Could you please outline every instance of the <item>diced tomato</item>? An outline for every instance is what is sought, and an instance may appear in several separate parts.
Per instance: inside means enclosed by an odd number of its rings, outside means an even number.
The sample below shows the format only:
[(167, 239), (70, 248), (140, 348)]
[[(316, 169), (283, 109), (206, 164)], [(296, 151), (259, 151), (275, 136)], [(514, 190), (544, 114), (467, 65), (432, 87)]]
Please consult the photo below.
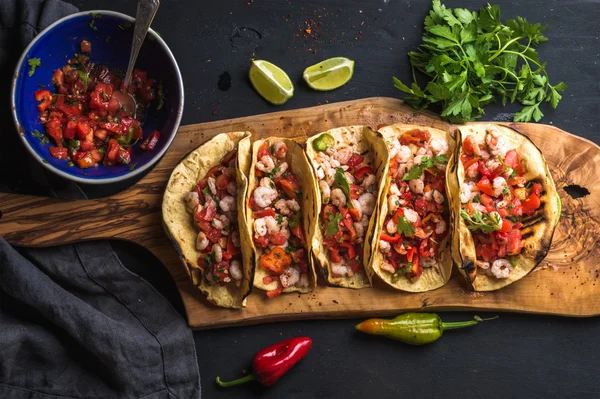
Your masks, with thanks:
[(269, 241), (274, 245), (281, 245), (285, 243), (287, 239), (286, 235), (284, 233), (280, 232), (276, 232), (271, 235)]
[(414, 202), (414, 209), (421, 217), (425, 217), (427, 213), (428, 209), (428, 203), (422, 196), (418, 196)]
[[(353, 153), (347, 162), (347, 165), (351, 168), (355, 168), (359, 166), (364, 160), (364, 157), (356, 153)], [(358, 175), (357, 178), (359, 178)]]
[(462, 147), (466, 155), (473, 155), (471, 154), (480, 155), (481, 151), (477, 143), (473, 140), (471, 136), (469, 134), (463, 141)]
[(101, 110), (107, 110), (109, 105), (110, 100), (112, 96), (113, 90), (113, 86), (109, 84), (98, 82), (90, 95), (90, 102), (89, 104), (90, 108)]
[(302, 245), (306, 246), (306, 242), (303, 229), (302, 228), (302, 224), (298, 223), (295, 227), (291, 228), (291, 231), (294, 235), (295, 236), (299, 238), (302, 244)]
[(350, 198), (353, 199), (357, 199), (363, 194), (364, 190), (360, 185), (352, 184), (350, 184)]
[(237, 254), (238, 250), (235, 246), (230, 236), (227, 241), (226, 250), (222, 252), (223, 259), (229, 260), (230, 259)]
[(58, 147), (62, 147), (62, 130), (61, 121), (57, 119), (55, 119), (47, 122), (45, 125), (47, 133), (52, 137)]
[(256, 211), (253, 212), (253, 216), (255, 219), (262, 218), (269, 216), (275, 217), (276, 215), (275, 211), (271, 208), (267, 208), (263, 209)]
[(507, 238), (508, 242), (506, 248), (506, 253), (509, 255), (516, 255), (520, 253), (523, 248), (521, 231), (517, 229), (510, 231)]
[(268, 246), (269, 242), (269, 240), (267, 236), (263, 236), (255, 237), (253, 234), (253, 241), (259, 246), (263, 248), (265, 248)]
[(205, 205), (201, 210), (200, 212), (196, 213), (195, 218), (195, 220), (199, 221), (202, 220), (210, 222), (211, 221), (216, 217), (217, 211), (216, 207), (211, 205)]
[(34, 92), (34, 97), (36, 101), (41, 101), (52, 100), (52, 93), (48, 90), (39, 90)]
[(144, 71), (139, 69), (135, 68), (133, 72), (133, 80), (136, 84), (140, 84), (144, 82), (147, 78), (147, 72)]
[(503, 219), (502, 222), (502, 226), (499, 232), (504, 233), (508, 233), (512, 228), (512, 223), (509, 221), (505, 219)]
[(503, 160), (504, 164), (505, 164), (513, 169), (517, 169), (519, 166), (518, 153), (514, 149), (507, 152)]
[(380, 240), (392, 243), (398, 242), (400, 239), (401, 238), (399, 234), (389, 235), (386, 233), (381, 233), (380, 236)]
[(301, 190), (301, 186), (298, 180), (294, 175), (291, 174), (287, 176), (278, 180), (275, 184), (279, 185), (289, 198), (294, 199), (297, 197), (296, 192), (299, 192)]
[(81, 121), (77, 123), (76, 135), (78, 139), (83, 140), (87, 137), (86, 136), (90, 133), (90, 127), (88, 123), (89, 122)]
[(259, 148), (257, 155), (257, 159), (260, 161), (261, 160), (263, 156), (270, 156), (270, 151), (269, 146), (267, 141), (265, 141)]
[(119, 149), (118, 154), (118, 159), (121, 164), (129, 164), (131, 161), (131, 152), (128, 150), (123, 149)]
[(350, 258), (352, 259), (348, 259), (348, 264), (351, 269), (354, 273), (356, 273), (363, 269), (363, 265), (355, 258)]
[(73, 121), (74, 120), (69, 120), (65, 126), (63, 132), (63, 137), (68, 140), (70, 140), (74, 139), (76, 132), (77, 122)]
[(338, 213), (338, 209), (334, 206), (330, 204), (328, 204), (323, 207), (323, 208), (321, 216), (326, 220), (328, 220), (334, 215)]
[(230, 180), (228, 175), (224, 173), (221, 173), (216, 179), (215, 185), (218, 190), (226, 190), (229, 184)]
[(95, 148), (93, 141), (83, 140), (81, 141), (80, 142), (80, 148), (78, 148), (82, 151), (90, 151)]
[(343, 218), (342, 223), (345, 228), (346, 228), (350, 235), (350, 240), (351, 242), (355, 242), (357, 238), (356, 230), (355, 229), (353, 225), (353, 220), (350, 218)]
[(478, 168), (479, 173), (482, 175), (491, 179), (493, 179), (494, 175), (496, 174), (495, 171), (491, 171), (487, 166), (484, 161), (479, 161)]
[(70, 158), (68, 156), (68, 152), (67, 148), (61, 147), (56, 147), (52, 146), (48, 148), (50, 152), (53, 157), (59, 159), (61, 159), (65, 160)]
[(347, 259), (352, 259), (356, 258), (356, 251), (354, 245), (350, 243), (344, 242), (343, 242), (338, 245), (341, 247), (347, 248), (346, 249), (347, 253)]
[(354, 174), (355, 178), (360, 180), (361, 179), (365, 176), (370, 174), (374, 174), (374, 172), (372, 168), (366, 166), (359, 168)]
[(538, 209), (541, 205), (541, 203), (539, 195), (533, 192), (532, 193), (532, 194), (528, 196), (528, 198), (523, 201), (521, 201), (521, 205), (523, 213), (528, 214), (529, 214)]
[(101, 161), (102, 159), (102, 154), (96, 149), (94, 149), (90, 151), (90, 155), (95, 163), (97, 163)]
[(219, 230), (211, 226), (210, 226), (205, 233), (208, 239), (212, 244), (217, 243), (220, 238), (221, 238), (221, 234)]
[(116, 139), (110, 139), (107, 147), (106, 154), (104, 160), (104, 164), (112, 164), (116, 163), (117, 159), (118, 149), (119, 151), (119, 145)]
[(57, 100), (55, 106), (56, 109), (61, 112), (64, 113), (65, 117), (69, 119), (77, 116), (81, 114), (82, 109), (82, 105), (78, 102), (72, 105), (65, 104), (65, 96), (57, 96)]
[(348, 212), (355, 221), (360, 221), (360, 211), (357, 209), (353, 208), (349, 208), (348, 211)]
[(81, 52), (86, 53), (90, 53), (91, 51), (91, 44), (90, 42), (86, 40), (82, 40), (80, 44)]
[(539, 196), (541, 195), (542, 188), (541, 184), (537, 183), (534, 183), (531, 188), (531, 193), (536, 195)]
[(414, 129), (402, 134), (400, 140), (401, 144), (405, 145), (412, 144), (418, 145), (427, 142), (431, 138), (431, 134), (426, 131), (418, 129)]
[(338, 247), (336, 246), (330, 246), (332, 247), (328, 247), (329, 251), (329, 257), (332, 263), (339, 263), (342, 261), (342, 257), (340, 256)]
[(430, 252), (430, 249), (428, 243), (429, 243), (429, 239), (422, 239), (419, 245), (419, 255), (421, 255), (423, 257), (428, 257), (432, 255)]
[(270, 300), (283, 292), (283, 287), (280, 283), (277, 288), (273, 290), (269, 291), (268, 290), (266, 294)]
[(488, 207), (489, 205), (493, 206), (493, 198), (489, 196), (490, 195), (484, 193), (479, 195), (480, 199), (480, 203), (484, 206)]
[(256, 202), (254, 196), (255, 195), (252, 195), (249, 201), (248, 206), (254, 211), (259, 211), (260, 209), (260, 208)]
[(101, 128), (95, 130), (93, 136), (102, 141), (105, 141), (107, 136), (108, 136), (108, 131), (105, 129), (101, 129)]
[(94, 161), (89, 153), (85, 153), (85, 155), (79, 159), (77, 161), (78, 166), (81, 168), (87, 168), (91, 167), (95, 165)]
[(490, 196), (494, 196), (494, 190), (489, 179), (487, 177), (483, 177), (480, 181), (480, 182), (476, 184), (478, 189), (482, 192)]
[(140, 98), (143, 103), (148, 103), (155, 99), (155, 91), (153, 87), (155, 80), (153, 79), (146, 79), (142, 84), (138, 91)]
[(509, 179), (508, 182), (509, 185), (515, 187), (520, 186), (524, 186), (526, 183), (526, 179), (522, 176), (516, 176), (514, 177)]
[(52, 83), (57, 86), (61, 86), (63, 84), (64, 78), (64, 74), (62, 70), (60, 69), (56, 69), (53, 74), (52, 79)]

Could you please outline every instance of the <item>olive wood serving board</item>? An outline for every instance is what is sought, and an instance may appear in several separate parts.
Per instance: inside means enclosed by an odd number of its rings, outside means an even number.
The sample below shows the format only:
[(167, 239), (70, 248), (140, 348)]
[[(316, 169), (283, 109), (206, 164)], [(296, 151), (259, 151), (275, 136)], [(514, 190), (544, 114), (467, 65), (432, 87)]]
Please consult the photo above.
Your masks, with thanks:
[[(120, 239), (134, 242), (145, 247), (161, 260), (173, 277), (181, 294), (190, 326), (200, 329), (288, 320), (364, 317), (378, 315), (392, 315), (411, 310), (485, 310), (551, 314), (582, 317), (600, 315), (600, 248), (597, 244), (600, 237), (600, 147), (587, 140), (567, 133), (555, 127), (541, 124), (513, 123), (508, 125), (527, 135), (541, 148), (548, 162), (563, 204), (562, 217), (547, 257), (537, 269), (521, 280), (499, 291), (482, 293), (471, 292), (457, 271), (443, 288), (423, 293), (407, 293), (394, 290), (375, 280), (374, 287), (360, 290), (326, 287), (321, 280), (315, 292), (307, 294), (283, 294), (269, 301), (263, 292), (255, 289), (248, 299), (248, 306), (242, 310), (223, 309), (210, 305), (190, 282), (186, 271), (163, 230), (161, 219), (161, 204), (163, 191), (173, 168), (187, 153), (218, 133), (243, 130), (252, 131), (253, 139), (271, 136), (290, 137), (302, 142), (310, 135), (336, 127), (359, 124), (376, 128), (398, 122), (427, 125), (445, 129), (449, 126), (432, 113), (417, 112), (397, 99), (385, 98), (368, 98), (268, 114), (192, 125), (181, 127), (168, 152), (152, 171), (127, 190), (106, 198), (74, 201), (0, 193), (0, 234), (11, 243), (18, 246), (41, 247), (98, 239)], [(590, 193), (576, 200), (564, 188), (573, 185), (584, 187)]]

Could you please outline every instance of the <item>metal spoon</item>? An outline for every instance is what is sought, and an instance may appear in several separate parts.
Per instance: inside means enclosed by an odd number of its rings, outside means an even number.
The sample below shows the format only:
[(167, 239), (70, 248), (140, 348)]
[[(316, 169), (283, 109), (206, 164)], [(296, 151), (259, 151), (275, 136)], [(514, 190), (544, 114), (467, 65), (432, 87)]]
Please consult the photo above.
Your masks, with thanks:
[(127, 71), (120, 90), (113, 92), (112, 96), (114, 100), (118, 101), (120, 105), (120, 115), (130, 115), (135, 116), (136, 110), (136, 103), (134, 97), (128, 92), (127, 88), (131, 82), (132, 74), (139, 52), (152, 22), (160, 5), (160, 0), (138, 0), (132, 45)]

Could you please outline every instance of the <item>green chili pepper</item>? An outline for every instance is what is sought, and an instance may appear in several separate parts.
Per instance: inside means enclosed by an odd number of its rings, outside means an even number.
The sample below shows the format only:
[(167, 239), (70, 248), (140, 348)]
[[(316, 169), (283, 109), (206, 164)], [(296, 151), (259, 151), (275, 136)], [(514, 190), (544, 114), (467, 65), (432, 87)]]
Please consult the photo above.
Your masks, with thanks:
[(315, 151), (319, 152), (324, 151), (328, 148), (332, 147), (335, 145), (335, 141), (334, 137), (329, 134), (325, 133), (318, 137), (313, 141), (312, 145)]
[(476, 315), (473, 320), (461, 322), (443, 322), (437, 314), (427, 313), (407, 313), (398, 316), (393, 319), (369, 319), (357, 325), (356, 329), (367, 334), (380, 335), (412, 345), (423, 345), (437, 341), (442, 335), (445, 330), (457, 329), (475, 325), (484, 320), (491, 320), (496, 318), (483, 319)]
[(128, 131), (127, 135), (125, 139), (121, 138), (119, 138), (117, 139), (118, 143), (122, 145), (126, 145), (130, 144), (133, 137), (134, 131), (134, 129), (130, 127), (128, 130)]

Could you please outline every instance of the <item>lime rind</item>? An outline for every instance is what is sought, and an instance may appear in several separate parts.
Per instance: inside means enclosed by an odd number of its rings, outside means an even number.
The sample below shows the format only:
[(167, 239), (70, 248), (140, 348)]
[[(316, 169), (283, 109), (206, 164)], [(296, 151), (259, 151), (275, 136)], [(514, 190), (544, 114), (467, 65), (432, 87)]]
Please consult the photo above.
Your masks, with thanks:
[(288, 75), (282, 69), (267, 61), (261, 60), (253, 60), (249, 74), (250, 81), (257, 92), (266, 100), (273, 104), (278, 105), (283, 104), (293, 96), (294, 91), (294, 87)]

